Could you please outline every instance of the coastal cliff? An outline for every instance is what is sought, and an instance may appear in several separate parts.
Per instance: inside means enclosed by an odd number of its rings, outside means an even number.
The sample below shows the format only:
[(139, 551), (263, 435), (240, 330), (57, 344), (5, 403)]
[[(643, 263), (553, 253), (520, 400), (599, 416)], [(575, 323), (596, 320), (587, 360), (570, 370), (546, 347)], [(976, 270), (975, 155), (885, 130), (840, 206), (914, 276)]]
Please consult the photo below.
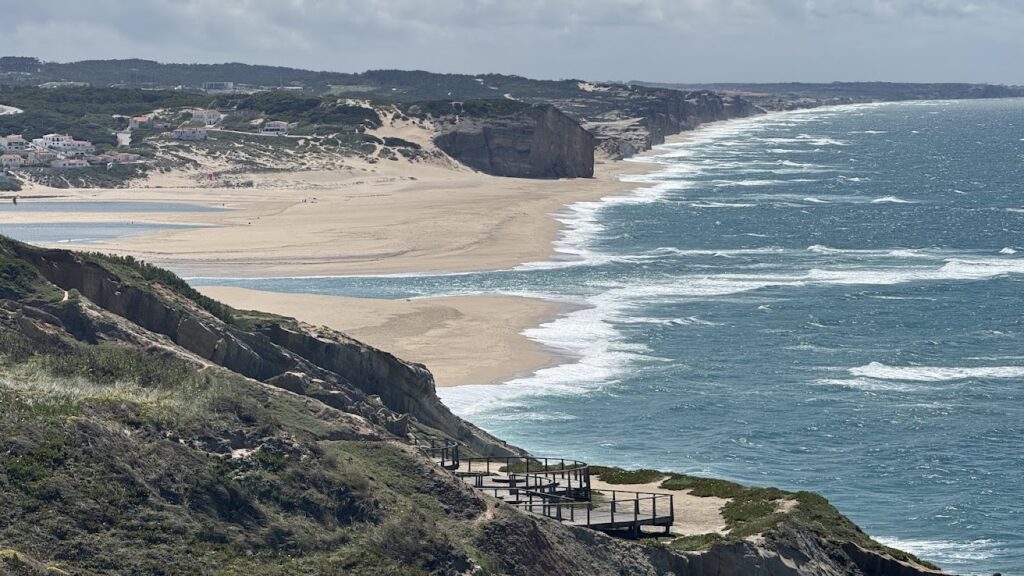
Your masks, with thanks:
[(935, 573), (908, 556), (877, 545), (819, 497), (800, 492), (787, 512), (773, 512), (783, 492), (726, 485), (743, 511), (768, 505), (766, 516), (743, 520), (699, 550), (676, 538), (643, 545), (529, 514), (474, 490), (415, 449), (432, 440), (459, 440), (468, 455), (521, 454), (518, 450), (453, 415), (437, 398), (430, 372), (340, 334), (264, 313), (234, 310), (200, 295), (173, 274), (131, 259), (36, 248), (0, 237), (0, 568), (2, 574), (220, 573), (225, 574), (397, 574), (762, 575), (781, 576), (896, 574), (910, 576)]
[(451, 157), (476, 170), (496, 176), (531, 178), (588, 178), (594, 175), (594, 137), (575, 121), (551, 105), (536, 105), (522, 108), (511, 114), (449, 118), (440, 123), (440, 130), (434, 141), (437, 146)]
[[(677, 90), (615, 85), (605, 85), (545, 103), (543, 99), (526, 99), (534, 105), (506, 101), (494, 106), (479, 102), (441, 103), (452, 107), (434, 118), (438, 133), (433, 141), (439, 148), (462, 164), (491, 175), (532, 178), (592, 177), (595, 151), (610, 159), (624, 159), (663, 143), (667, 136), (694, 129), (705, 123), (762, 114), (762, 110), (744, 98), (707, 91), (682, 92)], [(413, 114), (423, 114), (423, 108), (419, 105), (412, 107)]]
[(683, 92), (675, 90), (633, 87), (635, 97), (624, 101), (617, 110), (585, 122), (585, 126), (597, 136), (599, 149), (612, 159), (622, 159), (650, 149), (665, 142), (666, 137), (694, 129), (705, 123), (736, 118), (743, 118), (765, 113), (761, 109), (740, 96), (730, 96), (708, 91)]

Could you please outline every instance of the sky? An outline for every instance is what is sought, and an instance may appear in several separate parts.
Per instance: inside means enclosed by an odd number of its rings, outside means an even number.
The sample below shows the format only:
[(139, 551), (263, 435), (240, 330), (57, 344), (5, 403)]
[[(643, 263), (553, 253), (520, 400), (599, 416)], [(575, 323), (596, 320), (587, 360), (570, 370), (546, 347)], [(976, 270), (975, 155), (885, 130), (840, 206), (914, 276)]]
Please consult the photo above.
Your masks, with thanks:
[(468, 73), (511, 73), (535, 78), (680, 82), (868, 81), (1024, 83), (1024, 0), (86, 0), (0, 0), (0, 55), (21, 55), (62, 62), (86, 59), (142, 58), (166, 62), (240, 62), (346, 72), (391, 68)]

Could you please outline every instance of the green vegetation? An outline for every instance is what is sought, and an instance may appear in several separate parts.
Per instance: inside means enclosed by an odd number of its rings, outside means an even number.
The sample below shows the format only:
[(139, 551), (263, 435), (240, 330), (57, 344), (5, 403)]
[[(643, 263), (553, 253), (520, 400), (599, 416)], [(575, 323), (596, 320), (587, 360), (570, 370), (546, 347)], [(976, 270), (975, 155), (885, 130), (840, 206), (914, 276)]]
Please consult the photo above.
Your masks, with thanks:
[(716, 543), (726, 540), (723, 536), (717, 533), (713, 532), (703, 534), (687, 536), (682, 536), (671, 540), (669, 544), (673, 549), (684, 551), (702, 551), (706, 550)]
[(417, 118), (440, 117), (455, 115), (472, 118), (502, 116), (510, 116), (530, 109), (531, 105), (518, 101), (500, 98), (492, 99), (477, 99), (455, 102), (448, 100), (418, 101), (403, 106), (402, 111), (409, 116)]
[(12, 177), (7, 177), (0, 173), (0, 192), (16, 192), (21, 190), (22, 188), (21, 182), (17, 179)]
[(690, 490), (692, 495), (702, 497), (735, 498), (746, 490), (742, 485), (724, 480), (676, 474), (672, 474), (661, 483), (660, 487), (669, 490)]
[(11, 241), (0, 235), (0, 299), (23, 300), (29, 300), (38, 299), (54, 301), (60, 299), (64, 293), (46, 281), (36, 269), (20, 258), (16, 257), (11, 249)]
[[(669, 544), (679, 550), (703, 550), (718, 541), (735, 540), (771, 531), (784, 521), (790, 521), (811, 528), (816, 532), (834, 540), (853, 542), (867, 549), (885, 552), (898, 559), (910, 561), (929, 568), (934, 566), (910, 554), (883, 546), (872, 539), (821, 496), (810, 492), (790, 492), (774, 488), (747, 487), (731, 481), (678, 474), (671, 474), (649, 469), (630, 470), (614, 467), (591, 466), (591, 470), (604, 481), (613, 484), (642, 484), (665, 478), (658, 486), (663, 489), (677, 491), (687, 490), (691, 495), (699, 497), (714, 497), (730, 500), (720, 509), (729, 533), (724, 537), (715, 533), (673, 539)], [(780, 506), (786, 501), (792, 501), (791, 506)]]
[[(6, 456), (0, 475), (0, 541), (33, 557), (55, 559), (58, 567), (93, 573), (298, 573), (429, 574), (449, 566), (466, 564), (464, 535), (456, 527), (461, 519), (483, 511), (482, 503), (403, 449), (386, 442), (369, 443), (328, 439), (352, 433), (345, 419), (325, 422), (305, 408), (302, 397), (279, 394), (222, 371), (196, 373), (194, 366), (179, 360), (156, 359), (121, 345), (78, 345), (62, 352), (37, 347), (28, 358), (15, 362), (5, 346), (0, 357), (0, 448)], [(0, 327), (0, 337), (10, 340), (10, 329)]]
[(411, 148), (417, 150), (422, 149), (419, 144), (396, 137), (385, 137), (382, 142), (385, 146)]
[(19, 173), (39, 184), (55, 188), (84, 188), (88, 187), (111, 188), (127, 187), (133, 179), (143, 178), (151, 167), (144, 164), (115, 164), (109, 168), (103, 164), (80, 168), (62, 170), (45, 167), (33, 167), (19, 169)]
[[(403, 574), (466, 573), (472, 557), (491, 562), (476, 546), (477, 530), (471, 523), (485, 508), (478, 496), (366, 419), (202, 362), (160, 336), (149, 339), (126, 319), (87, 305), (73, 290), (70, 299), (38, 274), (39, 261), (74, 274), (80, 265), (70, 253), (35, 248), (0, 238), (4, 275), (0, 287), (0, 488), (0, 573), (44, 574), (49, 569), (92, 574), (277, 574), (314, 573)], [(86, 254), (86, 262), (101, 265), (123, 284), (158, 293), (173, 288), (190, 296), (174, 276), (138, 261)], [(239, 313), (239, 324), (255, 324), (276, 318), (258, 313)], [(344, 399), (357, 391), (324, 382)], [(249, 342), (270, 347), (256, 335)]]
[(119, 90), (93, 88), (46, 89), (31, 87), (0, 86), (0, 102), (24, 110), (21, 114), (0, 116), (0, 134), (20, 134), (29, 139), (37, 138), (51, 132), (66, 133), (77, 139), (89, 140), (103, 148), (117, 146), (114, 132), (126, 128), (128, 117), (148, 113), (159, 108), (171, 108), (206, 105), (212, 100), (204, 95), (171, 91)]
[(625, 484), (647, 484), (658, 480), (664, 477), (664, 474), (658, 471), (649, 469), (627, 470), (615, 467), (590, 466), (591, 474), (599, 476), (602, 481), (607, 483), (620, 485)]

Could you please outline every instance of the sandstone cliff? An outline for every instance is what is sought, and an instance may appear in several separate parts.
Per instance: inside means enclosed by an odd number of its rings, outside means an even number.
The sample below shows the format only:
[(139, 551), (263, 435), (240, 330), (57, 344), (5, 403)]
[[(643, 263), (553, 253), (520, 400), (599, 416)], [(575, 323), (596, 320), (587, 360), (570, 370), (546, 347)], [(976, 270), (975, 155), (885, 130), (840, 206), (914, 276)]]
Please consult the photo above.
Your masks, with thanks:
[(413, 114), (424, 114), (424, 106), (430, 108), (438, 133), (434, 141), (439, 148), (458, 161), (481, 172), (498, 176), (538, 178), (589, 177), (593, 174), (594, 150), (611, 159), (626, 158), (665, 142), (667, 136), (693, 129), (705, 123), (760, 114), (762, 110), (744, 98), (707, 91), (686, 92), (675, 90), (610, 84), (572, 92), (568, 95), (552, 98), (527, 98), (522, 102), (505, 101), (487, 105), (488, 101), (438, 104), (412, 106)]
[(434, 141), (439, 148), (463, 164), (485, 173), (498, 176), (530, 178), (563, 178), (592, 177), (594, 162), (594, 138), (575, 121), (550, 105), (538, 105), (523, 108), (513, 114), (501, 115), (460, 117), (456, 120), (450, 117), (443, 123)]

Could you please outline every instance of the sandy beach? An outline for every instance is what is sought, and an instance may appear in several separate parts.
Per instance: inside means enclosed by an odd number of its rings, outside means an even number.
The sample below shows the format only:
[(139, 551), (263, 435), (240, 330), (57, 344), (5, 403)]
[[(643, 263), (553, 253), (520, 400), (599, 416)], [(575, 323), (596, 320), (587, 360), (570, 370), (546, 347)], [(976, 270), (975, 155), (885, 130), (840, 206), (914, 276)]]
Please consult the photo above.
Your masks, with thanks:
[(542, 180), (492, 177), (462, 168), (430, 163), (386, 162), (374, 164), (353, 160), (342, 169), (246, 174), (253, 187), (217, 187), (203, 182), (201, 172), (158, 174), (129, 188), (56, 190), (34, 186), (21, 193), (23, 203), (37, 196), (58, 196), (63, 200), (166, 202), (201, 204), (230, 210), (214, 212), (170, 212), (119, 214), (99, 212), (6, 212), (0, 215), (0, 223), (67, 222), (111, 222), (122, 221), (208, 225), (103, 242), (103, 251), (127, 254), (194, 276), (246, 277), (459, 272), (511, 268), (524, 262), (550, 259), (560, 226), (552, 214), (570, 203), (604, 197), (636, 187), (618, 180), (622, 174), (645, 172), (647, 166), (633, 162), (605, 162), (598, 165), (592, 179)]
[[(450, 163), (389, 161), (374, 164), (348, 158), (340, 169), (273, 171), (245, 175), (252, 187), (220, 187), (203, 176), (217, 166), (186, 172), (157, 173), (127, 189), (56, 189), (31, 186), (21, 194), (23, 202), (56, 195), (56, 200), (190, 203), (229, 209), (215, 212), (164, 212), (121, 214), (98, 212), (8, 212), (0, 214), (0, 223), (123, 221), (206, 225), (86, 245), (86, 249), (128, 254), (191, 276), (220, 277), (264, 277), (459, 272), (507, 268), (552, 257), (560, 228), (554, 213), (569, 204), (625, 192), (637, 186), (620, 180), (621, 175), (649, 172), (652, 165), (634, 162), (598, 161), (593, 179), (541, 180), (492, 177)], [(209, 287), (202, 291), (234, 307), (277, 313), (337, 329), (409, 360), (427, 364), (441, 386), (496, 383), (552, 364), (552, 354), (520, 333), (557, 316), (559, 305), (539, 300), (497, 296), (388, 301), (287, 294)]]
[(425, 364), (433, 373), (438, 387), (496, 383), (519, 374), (526, 374), (557, 360), (539, 344), (521, 335), (522, 330), (541, 324), (559, 313), (562, 308), (555, 303), (528, 298), (479, 296), (449, 297), (408, 300), (385, 300), (297, 294), (283, 294), (228, 287), (201, 287), (202, 293), (242, 309), (258, 309), (296, 318), (301, 321), (342, 331), (372, 346), (389, 351), (406, 360)]

